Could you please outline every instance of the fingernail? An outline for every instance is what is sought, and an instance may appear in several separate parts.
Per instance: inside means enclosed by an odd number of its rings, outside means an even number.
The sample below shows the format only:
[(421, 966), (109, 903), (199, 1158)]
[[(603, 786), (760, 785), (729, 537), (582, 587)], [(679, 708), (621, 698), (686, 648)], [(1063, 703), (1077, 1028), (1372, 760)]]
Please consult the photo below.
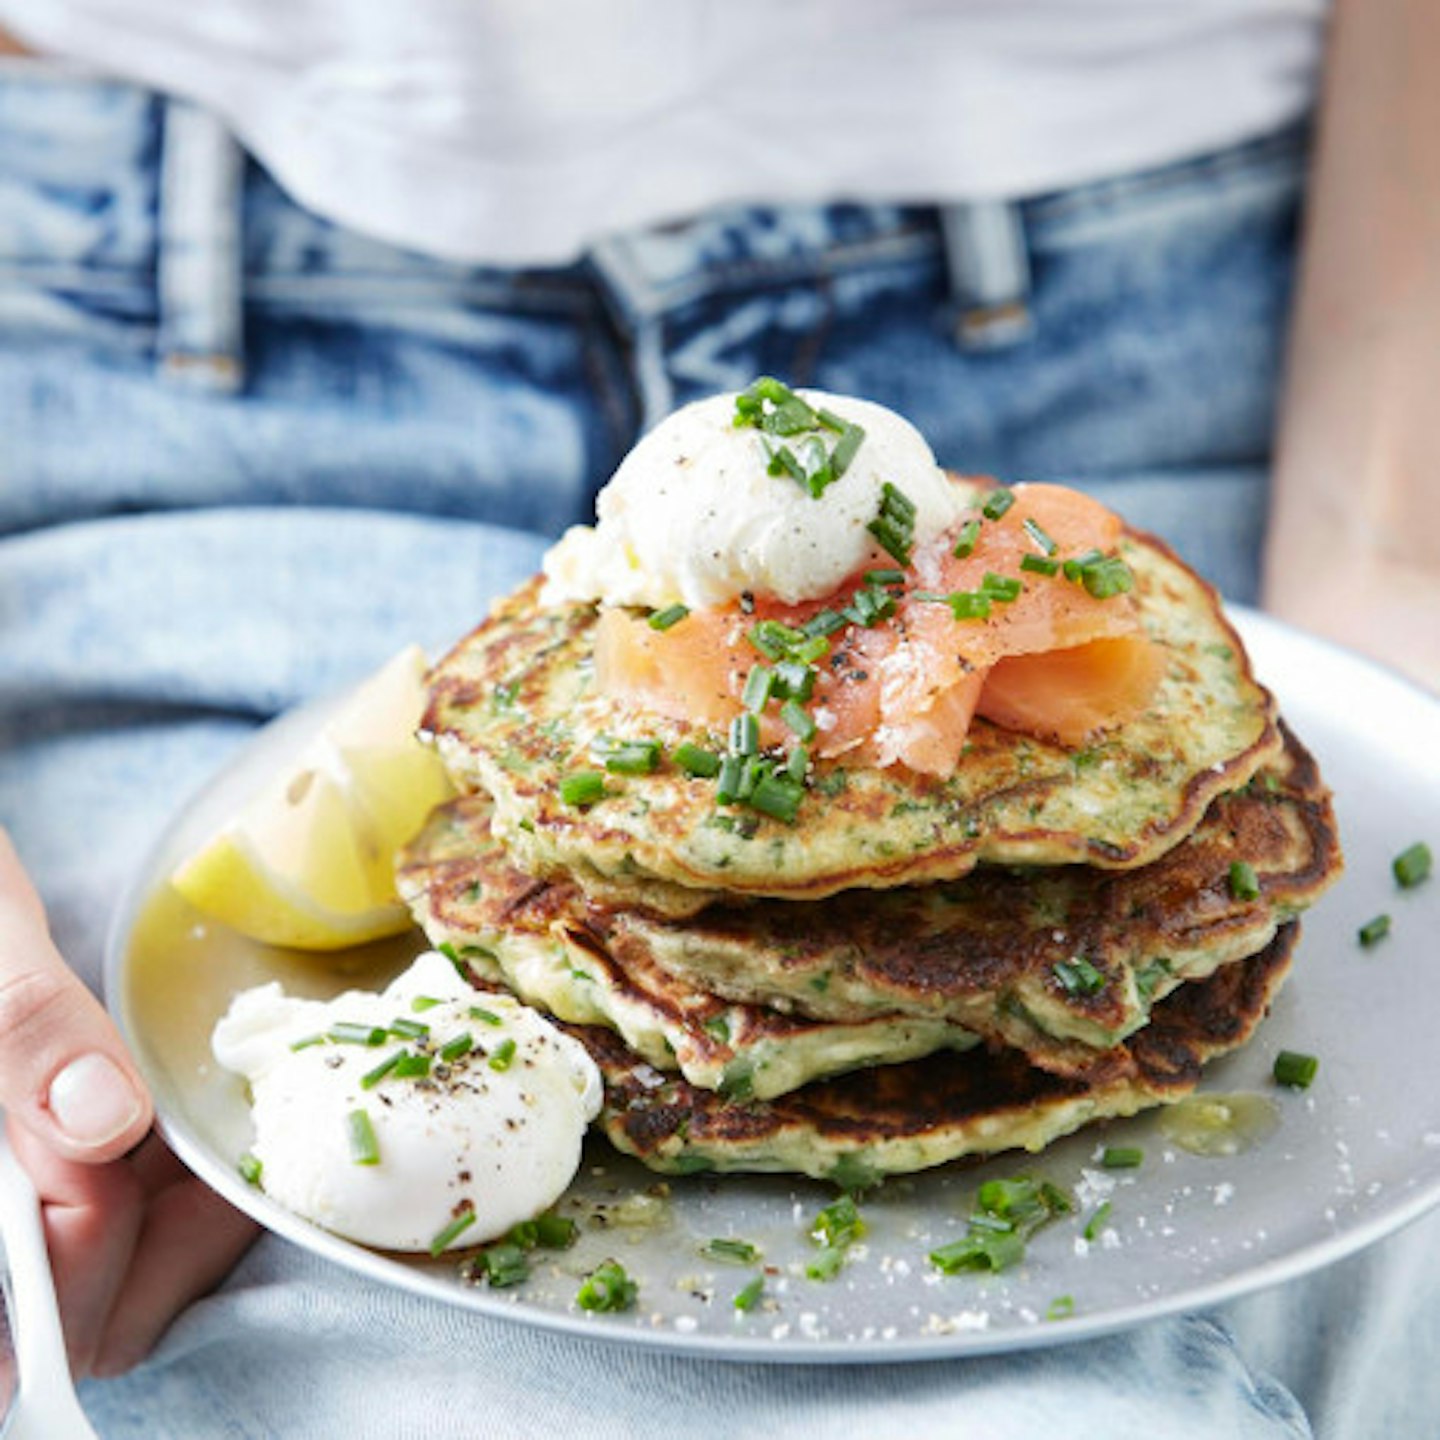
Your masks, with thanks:
[(128, 1076), (106, 1054), (92, 1053), (74, 1060), (54, 1077), (49, 1090), (48, 1107), (58, 1126), (71, 1141), (84, 1146), (99, 1146), (121, 1134), (141, 1118), (143, 1104)]

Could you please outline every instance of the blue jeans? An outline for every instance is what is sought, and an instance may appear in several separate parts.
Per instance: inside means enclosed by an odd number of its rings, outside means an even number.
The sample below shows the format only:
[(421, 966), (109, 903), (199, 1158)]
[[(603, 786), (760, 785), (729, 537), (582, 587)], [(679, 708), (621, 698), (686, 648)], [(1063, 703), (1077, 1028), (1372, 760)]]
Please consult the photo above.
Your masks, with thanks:
[[(1019, 205), (950, 209), (849, 206), (734, 211), (604, 242), (572, 267), (525, 273), (463, 268), (393, 250), (302, 212), (203, 114), (139, 91), (14, 67), (0, 74), (0, 810), (46, 897), (61, 948), (93, 980), (107, 918), (130, 868), (168, 813), (269, 714), (351, 681), (411, 639), (442, 647), (536, 564), (545, 535), (589, 515), (594, 493), (640, 430), (674, 405), (765, 373), (888, 402), (917, 423), (952, 468), (1081, 481), (1176, 544), (1234, 598), (1254, 596), (1267, 455), (1304, 153), (1299, 136)], [(1403, 1290), (1427, 1234), (1420, 1227), (1358, 1260), (1215, 1317), (1190, 1317), (1051, 1352), (941, 1365), (759, 1372), (556, 1339), (371, 1288), (280, 1241), (263, 1240), (221, 1290), (179, 1319), (152, 1360), (127, 1379), (87, 1387), (87, 1400), (105, 1436), (450, 1434), (742, 1434), (990, 1435), (1298, 1437), (1312, 1433), (1299, 1404), (1264, 1368), (1280, 1369), (1328, 1436), (1419, 1435), (1438, 1391), (1417, 1389), (1434, 1319)], [(1370, 1344), (1313, 1321), (1334, 1298), (1366, 1288)]]

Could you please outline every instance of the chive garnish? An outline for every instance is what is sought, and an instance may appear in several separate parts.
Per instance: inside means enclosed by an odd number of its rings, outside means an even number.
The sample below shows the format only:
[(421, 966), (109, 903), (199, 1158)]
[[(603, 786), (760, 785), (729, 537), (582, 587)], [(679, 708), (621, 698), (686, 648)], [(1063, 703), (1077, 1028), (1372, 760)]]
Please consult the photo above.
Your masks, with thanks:
[(492, 1026), (499, 1026), (503, 1024), (502, 1018), (493, 1012), (478, 1006), (470, 1006), (467, 1013), (470, 1018)]
[(844, 1248), (862, 1237), (866, 1232), (866, 1226), (852, 1195), (845, 1194), (818, 1212), (809, 1232), (812, 1239), (825, 1246)]
[(1071, 995), (1094, 995), (1104, 987), (1106, 980), (1104, 973), (1082, 955), (1075, 955), (1068, 960), (1055, 962), (1052, 969), (1063, 988)]
[(469, 1032), (462, 1032), (441, 1046), (439, 1053), (439, 1057), (442, 1062), (449, 1064), (461, 1058), (473, 1048), (473, 1038)]
[(731, 1264), (746, 1265), (754, 1263), (761, 1258), (761, 1253), (755, 1245), (747, 1241), (725, 1237), (711, 1238), (699, 1251), (707, 1258)]
[(580, 1308), (592, 1312), (616, 1312), (632, 1308), (638, 1294), (638, 1287), (618, 1261), (607, 1259), (588, 1275), (580, 1287), (575, 1300)]
[(719, 774), (721, 766), (720, 756), (711, 751), (697, 746), (689, 742), (684, 742), (673, 751), (674, 762), (690, 776), (698, 778), (713, 778)]
[(529, 1262), (520, 1246), (507, 1241), (490, 1246), (483, 1252), (481, 1257), (488, 1284), (495, 1288), (504, 1288), (523, 1282), (530, 1274)]
[(1082, 1232), (1084, 1239), (1089, 1242), (1095, 1241), (1106, 1226), (1112, 1211), (1112, 1203), (1107, 1200), (1099, 1205), (1089, 1218)]
[(1029, 517), (1022, 522), (1022, 528), (1043, 555), (1047, 557), (1055, 555), (1057, 544), (1037, 522)]
[(828, 1281), (833, 1279), (843, 1267), (846, 1259), (844, 1249), (828, 1248), (822, 1250), (806, 1264), (805, 1271), (807, 1278), (818, 1281)]
[(769, 701), (774, 683), (775, 673), (764, 665), (756, 665), (750, 671), (745, 682), (742, 695), (742, 704), (746, 710), (755, 713), (762, 712)]
[(607, 770), (613, 773), (633, 775), (650, 774), (657, 769), (661, 759), (662, 749), (660, 742), (652, 740), (619, 741), (607, 740), (598, 749)]
[(817, 726), (813, 718), (800, 704), (793, 700), (786, 700), (780, 708), (780, 717), (783, 723), (804, 743), (811, 741), (817, 733)]
[(456, 1239), (476, 1221), (477, 1215), (473, 1208), (468, 1208), (457, 1215), (434, 1236), (429, 1245), (429, 1253), (436, 1258)]
[(390, 1033), (415, 1041), (422, 1041), (429, 1038), (430, 1027), (422, 1022), (402, 1017), (391, 1021), (389, 1027)]
[(864, 572), (863, 579), (867, 584), (884, 586), (904, 583), (905, 576), (903, 571), (896, 569), (872, 569)]
[(733, 1302), (734, 1309), (743, 1313), (747, 1313), (753, 1310), (762, 1298), (765, 1282), (765, 1275), (761, 1274), (756, 1276), (741, 1289), (735, 1296)]
[(512, 1064), (516, 1049), (516, 1042), (513, 1037), (508, 1037), (499, 1043), (489, 1055), (488, 1064), (492, 1070), (499, 1072), (508, 1070)]
[(427, 1053), (401, 1053), (393, 1068), (392, 1074), (395, 1079), (414, 1079), (428, 1077), (431, 1067), (431, 1058)]
[(759, 754), (742, 757), (741, 766), (741, 776), (737, 791), (737, 798), (742, 801), (750, 800), (766, 769), (765, 762)]
[(930, 1252), (928, 1260), (944, 1274), (951, 1275), (966, 1271), (1001, 1271), (1018, 1263), (1025, 1254), (1025, 1237), (1013, 1232), (998, 1233), (981, 1229), (973, 1229), (965, 1237)]
[(1006, 603), (1012, 602), (1019, 597), (1023, 589), (1023, 584), (1018, 578), (1006, 577), (987, 571), (983, 577), (981, 591), (993, 600)]
[(1056, 1297), (1052, 1300), (1045, 1313), (1045, 1320), (1050, 1321), (1057, 1321), (1073, 1317), (1075, 1310), (1075, 1301), (1073, 1295), (1067, 1294)]
[(716, 802), (723, 805), (733, 804), (739, 799), (744, 767), (742, 758), (737, 756), (727, 756), (721, 763), (716, 784)]
[(1055, 576), (1060, 568), (1060, 562), (1054, 559), (1028, 553), (1021, 557), (1020, 566), (1021, 570), (1050, 577)]
[(380, 1154), (377, 1138), (367, 1112), (362, 1108), (351, 1111), (347, 1116), (347, 1127), (351, 1159), (355, 1164), (366, 1165), (379, 1164)]
[(1392, 872), (1397, 883), (1403, 888), (1411, 888), (1418, 885), (1428, 878), (1432, 872), (1433, 858), (1429, 846), (1423, 842), (1415, 842), (1392, 861)]
[(760, 777), (748, 798), (752, 808), (788, 824), (794, 824), (803, 796), (803, 787), (792, 779), (778, 775)]
[(964, 524), (960, 530), (952, 552), (954, 557), (962, 559), (968, 558), (974, 551), (978, 541), (980, 526), (980, 522), (974, 518)]
[(1391, 917), (1387, 914), (1380, 914), (1370, 920), (1359, 929), (1358, 936), (1360, 944), (1366, 948), (1370, 948), (1389, 935), (1391, 924)]
[(579, 1231), (575, 1221), (551, 1211), (547, 1211), (534, 1218), (536, 1244), (542, 1247), (552, 1249), (566, 1249), (573, 1245), (578, 1237)]
[(444, 1002), (434, 997), (426, 996), (417, 996), (412, 999), (411, 1006), (413, 1012), (422, 1013), (440, 1005)]
[(999, 488), (990, 493), (982, 505), (982, 513), (988, 520), (1000, 520), (1014, 504), (1016, 498), (1013, 492), (1007, 488)]
[(671, 628), (689, 615), (690, 611), (686, 605), (678, 603), (654, 611), (646, 618), (650, 628), (657, 631), (665, 631)]
[(785, 772), (791, 780), (802, 785), (808, 771), (809, 761), (809, 750), (804, 744), (797, 744), (790, 752), (786, 760)]
[(843, 615), (827, 608), (816, 613), (800, 627), (803, 635), (811, 639), (825, 639), (843, 629), (847, 622)]
[(789, 699), (804, 703), (811, 699), (818, 672), (813, 665), (784, 661), (776, 666), (774, 672), (773, 694), (780, 699)]
[(732, 755), (740, 757), (748, 757), (757, 753), (759, 746), (759, 727), (755, 716), (749, 712), (733, 717), (729, 729), (729, 744)]
[(311, 1047), (324, 1044), (326, 1039), (325, 1035), (317, 1033), (292, 1042), (289, 1048), (293, 1052), (298, 1052)]
[(251, 1152), (247, 1151), (240, 1156), (237, 1166), (238, 1171), (241, 1176), (248, 1184), (259, 1187), (263, 1172), (263, 1163)]
[(1024, 1256), (1027, 1241), (1038, 1229), (1073, 1208), (1069, 1197), (1053, 1184), (1024, 1177), (1013, 1180), (992, 1180), (981, 1185), (977, 1195), (977, 1212), (970, 1217), (967, 1235), (930, 1253), (928, 1259), (946, 1275), (969, 1271), (1001, 1271), (1018, 1263)]
[(1238, 900), (1249, 901), (1257, 899), (1261, 896), (1261, 887), (1253, 866), (1243, 861), (1233, 861), (1229, 868), (1228, 882), (1231, 896)]
[(1104, 555), (1102, 551), (1092, 548), (1064, 562), (1063, 567), (1065, 578), (1073, 582), (1080, 583), (1087, 568), (1103, 561)]
[(579, 808), (584, 808), (594, 804), (606, 794), (605, 776), (599, 771), (578, 771), (564, 777), (560, 784), (560, 800), (566, 805)]
[(1273, 1077), (1278, 1084), (1298, 1089), (1306, 1089), (1311, 1085), (1318, 1071), (1318, 1058), (1305, 1053), (1282, 1050), (1276, 1057), (1273, 1068)]
[(384, 1043), (390, 1033), (386, 1027), (353, 1022), (341, 1021), (332, 1025), (326, 1033), (328, 1039), (334, 1042), (356, 1044), (372, 1047), (376, 1047)]
[(1128, 1146), (1106, 1146), (1102, 1153), (1100, 1163), (1104, 1169), (1126, 1169), (1139, 1168), (1143, 1162), (1143, 1151), (1140, 1147)]
[(374, 1088), (393, 1071), (406, 1052), (402, 1047), (396, 1050), (384, 1060), (362, 1076), (360, 1082), (362, 1088), (367, 1089)]
[(889, 481), (883, 483), (881, 503), (876, 517), (867, 525), (867, 529), (881, 547), (903, 567), (909, 566), (913, 537), (915, 510), (914, 502)]
[(1090, 596), (1097, 599), (1108, 599), (1120, 594), (1127, 593), (1133, 589), (1133, 575), (1126, 563), (1117, 556), (1112, 556), (1086, 567), (1081, 573), (1081, 583)]

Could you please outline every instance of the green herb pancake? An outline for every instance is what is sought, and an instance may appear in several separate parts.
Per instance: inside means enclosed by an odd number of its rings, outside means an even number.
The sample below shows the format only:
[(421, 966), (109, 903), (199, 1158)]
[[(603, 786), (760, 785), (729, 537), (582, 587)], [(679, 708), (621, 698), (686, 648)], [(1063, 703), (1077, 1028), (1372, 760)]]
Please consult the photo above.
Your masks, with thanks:
[(1299, 926), (1292, 922), (1256, 957), (1225, 967), (1203, 982), (1184, 986), (1156, 1007), (1151, 1023), (1113, 1052), (1107, 1068), (1084, 1080), (1060, 1078), (1029, 1066), (1018, 1052), (947, 1053), (823, 1081), (772, 1101), (732, 1101), (655, 1070), (629, 1051), (614, 1033), (601, 1027), (567, 1027), (588, 1049), (605, 1076), (605, 1099), (599, 1122), (614, 1146), (663, 1172), (736, 1171), (795, 1172), (857, 1188), (891, 1174), (915, 1172), (968, 1156), (983, 1156), (1010, 1149), (1035, 1151), (1093, 1121), (1180, 1100), (1195, 1089), (1205, 1063), (1244, 1044), (1265, 1014), (1288, 969)]
[(486, 977), (502, 977), (526, 1000), (570, 1021), (612, 1025), (643, 1058), (705, 1087), (775, 1096), (819, 1076), (971, 1044), (975, 1035), (1022, 1050), (1033, 1064), (1063, 1074), (1083, 1074), (1105, 1060), (1102, 1052), (1147, 1022), (1152, 1004), (1179, 985), (1258, 952), (1338, 875), (1341, 863), (1330, 802), (1311, 757), (1286, 730), (1286, 751), (1242, 790), (1217, 798), (1196, 830), (1161, 859), (1140, 870), (982, 868), (959, 881), (880, 892), (851, 892), (819, 902), (765, 901), (672, 921), (596, 903), (569, 879), (536, 880), (515, 869), (491, 831), (488, 798), (465, 796), (438, 809), (398, 859), (399, 888), (434, 944), (450, 946)]
[[(596, 692), (593, 661), (594, 605), (541, 606), (538, 576), (506, 599), (430, 673), (430, 704), (422, 723), (460, 787), (494, 795), (497, 830), (520, 867), (534, 875), (572, 874), (591, 894), (680, 917), (711, 903), (763, 897), (813, 901), (851, 888), (885, 888), (958, 878), (980, 862), (1045, 866), (1076, 863), (1121, 870), (1148, 864), (1189, 834), (1216, 795), (1242, 785), (1281, 748), (1271, 696), (1253, 680), (1242, 646), (1224, 618), (1216, 594), (1156, 540), (1127, 532), (1118, 549), (1131, 570), (1143, 625), (1167, 656), (1166, 670), (1147, 711), (1080, 751), (975, 721), (958, 768), (946, 779), (827, 760), (812, 766), (794, 822), (716, 803), (716, 781), (689, 776), (673, 758), (682, 741), (719, 752), (726, 739), (704, 728), (627, 708)], [(594, 803), (565, 803), (564, 781), (605, 769), (605, 757), (616, 741), (659, 741), (663, 757), (652, 774), (604, 774), (604, 794)]]
[(537, 881), (511, 868), (489, 830), (489, 799), (473, 795), (440, 807), (398, 859), (396, 883), (431, 942), (464, 967), (478, 983), (502, 983), (525, 1002), (570, 1023), (612, 1026), (640, 1058), (661, 1069), (678, 1070), (693, 1084), (731, 1096), (774, 1097), (826, 1076), (978, 1044), (978, 1037), (942, 1016), (873, 1015), (850, 1020), (818, 1020), (708, 995), (651, 963), (620, 967), (584, 925), (584, 896), (573, 884)]

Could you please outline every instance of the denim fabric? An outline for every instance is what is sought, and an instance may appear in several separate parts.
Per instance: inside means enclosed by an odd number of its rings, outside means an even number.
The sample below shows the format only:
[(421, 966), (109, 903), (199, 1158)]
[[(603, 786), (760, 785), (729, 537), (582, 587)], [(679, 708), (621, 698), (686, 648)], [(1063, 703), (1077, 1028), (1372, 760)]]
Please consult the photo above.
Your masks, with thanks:
[[(889, 402), (919, 424), (947, 465), (1014, 476), (1080, 478), (1143, 524), (1162, 530), (1234, 596), (1253, 595), (1280, 331), (1287, 301), (1303, 142), (1292, 135), (1158, 173), (1028, 202), (1009, 216), (1025, 247), (1016, 324), (977, 344), (956, 299), (986, 292), (961, 273), (935, 210), (853, 206), (730, 212), (644, 235), (611, 237), (573, 268), (518, 273), (465, 269), (381, 246), (301, 212), (198, 113), (122, 87), (9, 68), (0, 78), (0, 811), (38, 880), (64, 951), (93, 980), (106, 921), (128, 872), (165, 818), (269, 714), (352, 681), (411, 638), (439, 648), (536, 564), (545, 534), (588, 515), (594, 491), (641, 428), (673, 405), (765, 372)], [(541, 1335), (371, 1287), (279, 1241), (262, 1241), (222, 1290), (184, 1315), (140, 1372), (85, 1392), (103, 1434), (114, 1437), (486, 1435), (859, 1434), (1277, 1439), (1312, 1433), (1299, 1404), (1263, 1371), (1277, 1364), (1331, 1436), (1420, 1435), (1435, 1391), (1415, 1387), (1430, 1329), (1408, 1308), (1402, 1282), (1432, 1224), (1349, 1263), (1347, 1285), (1366, 1275), (1400, 1379), (1350, 1333), (1306, 1323), (1335, 1294), (1333, 1278), (1293, 1285), (1235, 1311), (1246, 1348), (1213, 1318), (1191, 1317), (1056, 1351), (965, 1363), (809, 1371), (712, 1365)]]

